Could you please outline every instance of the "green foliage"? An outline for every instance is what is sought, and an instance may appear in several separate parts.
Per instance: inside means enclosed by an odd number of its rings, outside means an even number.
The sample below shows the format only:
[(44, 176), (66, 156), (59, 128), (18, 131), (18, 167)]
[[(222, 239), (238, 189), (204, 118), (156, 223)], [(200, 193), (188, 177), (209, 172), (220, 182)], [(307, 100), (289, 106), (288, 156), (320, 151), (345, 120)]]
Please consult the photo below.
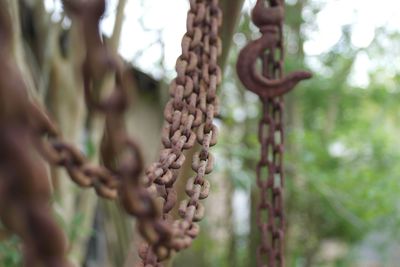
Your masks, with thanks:
[(66, 222), (60, 214), (56, 214), (56, 216), (58, 223), (65, 232), (67, 237), (67, 240), (69, 240), (69, 243), (73, 243), (77, 241), (79, 237), (91, 235), (93, 231), (92, 230), (88, 228), (82, 227), (82, 225), (85, 219), (85, 214), (80, 213), (76, 213), (70, 222)]
[[(0, 245), (0, 266), (9, 267), (15, 267), (22, 266), (22, 248), (21, 250), (22, 243), (19, 237), (12, 235), (1, 240)], [(91, 233), (91, 229), (85, 229), (81, 226), (84, 219), (84, 214), (76, 214), (69, 225), (63, 220), (61, 216), (56, 214), (56, 217), (60, 226), (65, 231), (69, 241), (71, 243), (75, 242), (79, 236), (86, 236)], [(0, 225), (0, 231), (5, 231), (2, 225)]]
[(15, 267), (22, 266), (22, 258), (21, 254), (20, 243), (18, 237), (14, 236), (13, 236), (9, 238), (0, 242), (0, 266), (9, 267)]

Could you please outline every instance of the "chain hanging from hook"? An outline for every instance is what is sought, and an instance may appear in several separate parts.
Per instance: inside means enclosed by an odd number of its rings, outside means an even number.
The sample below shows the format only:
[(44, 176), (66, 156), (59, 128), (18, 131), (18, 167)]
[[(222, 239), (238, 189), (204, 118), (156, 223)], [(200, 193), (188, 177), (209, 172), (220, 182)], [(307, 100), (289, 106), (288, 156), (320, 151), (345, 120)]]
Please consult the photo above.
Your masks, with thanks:
[[(284, 104), (283, 95), (293, 89), (302, 80), (311, 78), (311, 74), (303, 71), (294, 72), (283, 76), (284, 54), (283, 23), (284, 19), (284, 0), (258, 0), (252, 12), (252, 21), (259, 28), (262, 35), (259, 39), (252, 41), (240, 51), (237, 66), (237, 71), (239, 78), (246, 88), (259, 96), (263, 106), (262, 116), (259, 123), (258, 137), (261, 148), (261, 157), (256, 167), (257, 186), (260, 190), (260, 198), (257, 208), (256, 220), (260, 233), (261, 241), (257, 249), (257, 267), (284, 267), (284, 243), (285, 233), (284, 198), (283, 194), (284, 184), (284, 169), (283, 165), (284, 143)], [(261, 59), (262, 67), (261, 73), (257, 72), (256, 62)]]

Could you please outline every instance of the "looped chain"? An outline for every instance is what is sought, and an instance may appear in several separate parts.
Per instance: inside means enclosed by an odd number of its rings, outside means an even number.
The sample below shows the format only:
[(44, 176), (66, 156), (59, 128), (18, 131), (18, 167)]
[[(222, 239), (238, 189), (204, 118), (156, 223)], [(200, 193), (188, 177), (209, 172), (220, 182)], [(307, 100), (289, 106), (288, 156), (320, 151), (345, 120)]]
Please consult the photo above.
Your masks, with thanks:
[(32, 116), (36, 111), (30, 103), (22, 74), (13, 56), (12, 45), (13, 35), (12, 20), (9, 10), (4, 1), (0, 3), (0, 72), (3, 76), (0, 80), (0, 200), (0, 217), (2, 224), (15, 233), (21, 238), (24, 252), (24, 266), (52, 266), (69, 267), (70, 265), (65, 255), (67, 246), (65, 237), (53, 216), (50, 204), (51, 190), (49, 180), (44, 162), (37, 155), (35, 147), (40, 138), (37, 134), (39, 128)]
[[(6, 103), (2, 106), (0, 124), (3, 129), (9, 127), (9, 118), (24, 118), (24, 122), (17, 121), (17, 126), (22, 128), (24, 135), (22, 139), (52, 165), (65, 168), (72, 180), (82, 187), (93, 187), (99, 196), (114, 199), (118, 197), (127, 212), (138, 217), (138, 229), (149, 245), (142, 247), (139, 252), (143, 266), (162, 266), (160, 261), (168, 257), (172, 251), (178, 251), (188, 247), (199, 232), (199, 227), (196, 223), (204, 217), (204, 207), (200, 200), (209, 196), (210, 184), (204, 176), (212, 171), (214, 162), (210, 149), (217, 141), (217, 128), (213, 123), (214, 117), (218, 114), (219, 104), (216, 91), (221, 81), (221, 71), (217, 63), (218, 57), (221, 53), (221, 42), (217, 33), (222, 21), (222, 15), (218, 5), (218, 0), (190, 0), (190, 8), (187, 19), (187, 32), (182, 40), (182, 54), (178, 59), (176, 65), (177, 78), (171, 83), (170, 91), (171, 98), (164, 110), (165, 124), (162, 134), (163, 149), (160, 154), (159, 160), (147, 169), (145, 180), (140, 180), (139, 176), (142, 171), (142, 158), (138, 147), (125, 131), (124, 114), (129, 103), (126, 89), (128, 81), (121, 63), (105, 45), (100, 35), (99, 21), (105, 9), (105, 0), (78, 1), (74, 0), (63, 0), (64, 7), (70, 17), (80, 25), (86, 53), (82, 69), (86, 104), (89, 111), (100, 113), (105, 116), (105, 128), (100, 150), (103, 165), (93, 166), (80, 150), (63, 140), (62, 136), (43, 108), (29, 101), (25, 95), (26, 88), (21, 85), (21, 95), (7, 95), (7, 99), (19, 104), (15, 116), (9, 116)], [(54, 240), (54, 248), (45, 250), (40, 242), (27, 245), (38, 255), (29, 255), (42, 263), (50, 260), (58, 266), (67, 266), (64, 257), (65, 242), (60, 232), (51, 220), (46, 209), (40, 210), (39, 206), (48, 200), (50, 193), (36, 184), (27, 185), (15, 178), (10, 184), (0, 185), (1, 192), (11, 186), (35, 188), (27, 195), (32, 198), (21, 198), (19, 213), (30, 215), (26, 223), (36, 223), (39, 228), (47, 224)], [(179, 213), (181, 219), (175, 221), (169, 213), (176, 205), (177, 199), (174, 184), (185, 161), (184, 151), (193, 147), (197, 142), (201, 147), (200, 151), (194, 154), (192, 161), (192, 168), (196, 174), (188, 180), (186, 187), (187, 199), (179, 204)], [(3, 68), (12, 74), (13, 68), (7, 70), (9, 43), (11, 33), (10, 22), (5, 17), (5, 8), (0, 8), (0, 34), (8, 40), (0, 40), (0, 56), (6, 59)], [(34, 163), (28, 156), (25, 163), (26, 170), (17, 173), (18, 177), (25, 177), (26, 172), (32, 170), (31, 176), (35, 179), (40, 170), (33, 167)], [(105, 99), (102, 93), (105, 77), (115, 78), (115, 86)], [(27, 240), (38, 235), (30, 231), (24, 223), (22, 228), (14, 230)], [(11, 147), (3, 153), (10, 153), (9, 157), (17, 155), (19, 146), (11, 142)], [(0, 92), (4, 96), (9, 93), (6, 89), (13, 86), (3, 81)], [(3, 208), (0, 204), (0, 216), (4, 217)], [(1, 169), (0, 176), (10, 174)], [(11, 221), (10, 227), (16, 227), (16, 223)], [(0, 194), (4, 198), (12, 196)], [(42, 197), (39, 192), (45, 193)]]
[[(71, 0), (64, 0), (64, 5), (69, 14), (82, 25), (82, 32), (87, 49), (82, 71), (84, 83), (85, 97), (88, 109), (103, 113), (106, 121), (104, 135), (101, 145), (101, 155), (104, 166), (94, 166), (75, 146), (64, 141), (53, 122), (49, 118), (45, 111), (38, 106), (34, 106), (36, 119), (39, 129), (39, 134), (45, 135), (49, 138), (40, 141), (38, 147), (44, 158), (48, 160), (50, 164), (64, 167), (72, 180), (81, 187), (93, 187), (99, 196), (110, 199), (117, 199), (119, 189), (128, 191), (128, 187), (121, 186), (121, 182), (129, 183), (121, 178), (119, 167), (114, 165), (117, 160), (121, 166), (123, 161), (131, 160), (130, 166), (132, 178), (138, 180), (142, 167), (141, 154), (137, 145), (129, 137), (125, 129), (124, 120), (124, 114), (128, 106), (127, 87), (127, 82), (123, 68), (112, 55), (100, 38), (99, 21), (105, 7), (105, 0), (99, 0), (81, 3)], [(115, 87), (106, 99), (98, 99), (101, 82), (106, 73), (114, 73)], [(121, 155), (129, 159), (121, 159)]]
[[(19, 205), (11, 215), (16, 217), (9, 220), (0, 206), (0, 215), (4, 223), (22, 237), (27, 247), (26, 259), (30, 264), (68, 266), (64, 259), (65, 245), (64, 236), (51, 219), (49, 203), (50, 190), (40, 158), (31, 159), (37, 151), (52, 165), (64, 167), (73, 181), (82, 187), (93, 187), (99, 196), (112, 199), (119, 197), (126, 210), (130, 213), (146, 220), (157, 217), (153, 212), (155, 204), (154, 198), (143, 186), (139, 179), (143, 164), (139, 148), (127, 134), (124, 123), (124, 114), (128, 106), (127, 87), (128, 79), (124, 72), (124, 68), (105, 45), (102, 40), (99, 29), (99, 21), (105, 9), (105, 0), (81, 1), (63, 0), (67, 12), (81, 25), (86, 51), (86, 56), (82, 67), (86, 104), (91, 111), (103, 113), (106, 121), (103, 139), (101, 145), (101, 154), (103, 165), (93, 166), (79, 149), (64, 141), (60, 133), (43, 108), (28, 99), (26, 86), (22, 84), (23, 79), (11, 56), (11, 24), (7, 8), (0, 3), (0, 55), (3, 60), (3, 73), (9, 75), (11, 83), (2, 83), (0, 88), (1, 100), (5, 100), (0, 111), (0, 126), (6, 134), (9, 123), (18, 125), (15, 138), (21, 139), (21, 144), (25, 144), (27, 152), (25, 158), (18, 150), (21, 146), (8, 137), (1, 138), (8, 143), (4, 148), (10, 147), (6, 158), (15, 158), (14, 163), (6, 165), (12, 170), (21, 170), (9, 175), (12, 180), (0, 185), (0, 192), (14, 192), (16, 187), (26, 191), (26, 196), (15, 202)], [(102, 83), (106, 74), (114, 75), (115, 86), (107, 98), (100, 99)], [(41, 241), (44, 236), (50, 236), (52, 240)], [(28, 177), (33, 179), (29, 184), (24, 180)], [(0, 176), (9, 174), (0, 169)], [(1, 193), (2, 199), (12, 196)], [(22, 218), (23, 223), (15, 221), (15, 218)], [(9, 111), (8, 106), (8, 102), (12, 103), (12, 107)], [(8, 204), (14, 201), (1, 201)], [(17, 158), (25, 161), (20, 162)]]

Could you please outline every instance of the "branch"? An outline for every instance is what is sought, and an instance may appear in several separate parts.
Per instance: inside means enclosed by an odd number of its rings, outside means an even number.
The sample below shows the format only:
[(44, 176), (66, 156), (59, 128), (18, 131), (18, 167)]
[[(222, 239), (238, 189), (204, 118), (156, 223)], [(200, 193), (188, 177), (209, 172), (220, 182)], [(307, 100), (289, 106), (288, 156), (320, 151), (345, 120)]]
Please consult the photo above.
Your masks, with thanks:
[(244, 0), (223, 0), (219, 3), (223, 12), (223, 24), (220, 30), (220, 35), (223, 45), (223, 51), (219, 61), (221, 67), (221, 71), (225, 69), (230, 49), (232, 42), (233, 36), (237, 28), (237, 26), (240, 20), (240, 12), (241, 12)]
[(116, 16), (115, 23), (112, 36), (111, 37), (110, 44), (113, 50), (116, 51), (118, 50), (119, 43), (124, 19), (124, 12), (127, 0), (119, 0), (119, 3), (118, 3)]

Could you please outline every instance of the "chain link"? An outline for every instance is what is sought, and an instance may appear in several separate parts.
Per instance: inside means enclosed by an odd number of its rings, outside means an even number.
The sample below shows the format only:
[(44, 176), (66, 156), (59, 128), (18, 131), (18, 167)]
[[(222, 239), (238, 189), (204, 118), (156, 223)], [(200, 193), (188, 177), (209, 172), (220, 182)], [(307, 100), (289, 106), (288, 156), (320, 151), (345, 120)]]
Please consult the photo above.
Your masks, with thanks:
[[(222, 14), (217, 0), (191, 0), (187, 20), (187, 31), (182, 40), (182, 55), (178, 58), (176, 66), (177, 77), (172, 82), (170, 88), (171, 99), (166, 106), (164, 113), (166, 122), (163, 130), (162, 139), (164, 148), (158, 161), (151, 166), (146, 172), (149, 188), (154, 188), (158, 196), (162, 198), (161, 213), (153, 227), (154, 231), (152, 240), (147, 232), (144, 236), (150, 245), (144, 245), (139, 253), (143, 261), (141, 266), (162, 266), (160, 262), (169, 257), (172, 251), (179, 251), (190, 246), (193, 239), (199, 234), (199, 226), (193, 223), (201, 220), (204, 216), (204, 206), (199, 202), (208, 196), (211, 184), (205, 179), (205, 175), (211, 172), (213, 167), (213, 157), (209, 150), (217, 142), (217, 128), (213, 123), (214, 116), (218, 113), (218, 100), (216, 94), (216, 90), (221, 81), (221, 72), (217, 62), (218, 57), (221, 53), (221, 42), (218, 35), (218, 29), (222, 22)], [(175, 205), (177, 200), (174, 184), (185, 159), (183, 151), (192, 148), (197, 140), (201, 147), (200, 151), (194, 154), (192, 161), (192, 168), (197, 174), (187, 181), (186, 192), (189, 198), (181, 202), (179, 206), (179, 214), (182, 220), (174, 220), (169, 213)]]
[[(126, 133), (123, 116), (128, 105), (126, 87), (127, 79), (121, 64), (105, 46), (100, 35), (99, 22), (105, 8), (105, 0), (82, 1), (72, 0), (64, 0), (63, 4), (69, 16), (81, 26), (83, 40), (86, 48), (86, 55), (82, 69), (86, 103), (89, 110), (103, 114), (106, 122), (101, 148), (102, 165), (93, 167), (85, 156), (74, 146), (64, 141), (56, 127), (42, 107), (28, 100), (20, 105), (34, 125), (27, 124), (27, 131), (33, 133), (32, 144), (50, 164), (64, 167), (73, 181), (82, 187), (94, 187), (99, 196), (113, 199), (120, 197), (121, 202), (128, 213), (138, 217), (138, 229), (149, 245), (142, 248), (139, 252), (145, 266), (162, 266), (160, 261), (168, 257), (172, 251), (178, 251), (188, 247), (199, 232), (199, 226), (195, 223), (204, 217), (204, 207), (199, 201), (209, 196), (210, 184), (204, 176), (212, 171), (214, 159), (209, 150), (217, 141), (217, 127), (212, 123), (218, 110), (217, 88), (221, 81), (221, 72), (216, 60), (221, 53), (221, 42), (218, 36), (218, 30), (222, 21), (222, 15), (218, 5), (218, 0), (190, 0), (190, 8), (187, 20), (187, 31), (182, 41), (182, 55), (178, 58), (176, 66), (177, 77), (172, 83), (170, 89), (171, 99), (166, 106), (164, 113), (166, 122), (162, 134), (162, 142), (165, 148), (161, 151), (159, 160), (148, 169), (144, 180), (139, 179), (142, 163), (139, 149)], [(202, 148), (193, 157), (192, 168), (197, 174), (188, 180), (186, 191), (188, 199), (179, 204), (180, 220), (173, 220), (169, 213), (175, 205), (177, 200), (174, 184), (185, 161), (183, 151), (192, 148), (197, 141)], [(102, 99), (101, 87), (104, 77), (111, 74), (115, 79), (115, 86), (108, 98)], [(54, 248), (62, 248), (63, 238), (48, 243), (58, 245)], [(63, 254), (57, 250), (61, 263)], [(4, 98), (17, 102), (17, 98)], [(161, 204), (157, 204), (158, 198), (163, 200)], [(61, 236), (55, 229), (55, 237)], [(27, 209), (20, 212), (30, 214)], [(30, 206), (25, 202), (25, 209)], [(5, 190), (1, 185), (0, 189)]]
[[(252, 91), (260, 97), (263, 107), (262, 117), (259, 123), (258, 137), (261, 147), (261, 156), (256, 168), (257, 185), (260, 190), (260, 200), (257, 207), (256, 220), (261, 236), (261, 241), (257, 249), (257, 267), (284, 267), (284, 259), (285, 220), (284, 213), (284, 169), (283, 165), (284, 143), (284, 102), (283, 95), (293, 89), (299, 81), (312, 77), (309, 72), (297, 72), (291, 73), (286, 76), (283, 75), (284, 53), (283, 23), (284, 19), (284, 0), (257, 0), (255, 7), (252, 12), (252, 20), (260, 30), (262, 35), (259, 39), (251, 42), (240, 51), (237, 67), (238, 76), (247, 89)], [(257, 73), (256, 63), (258, 59), (262, 59), (262, 75)]]
[[(283, 120), (284, 112), (284, 101), (283, 96), (276, 96), (271, 98), (266, 98), (262, 100), (263, 109), (262, 116), (259, 125), (259, 140), (261, 147), (261, 158), (257, 165), (256, 172), (257, 184), (260, 189), (260, 201), (258, 205), (256, 217), (259, 230), (261, 234), (261, 241), (257, 249), (257, 265), (261, 267), (267, 262), (269, 267), (284, 267), (284, 249), (285, 227), (283, 196), (284, 186), (284, 169), (283, 165), (284, 147), (284, 124)], [(276, 28), (277, 34), (274, 32), (276, 40), (276, 47), (272, 46), (263, 56), (263, 75), (268, 78), (274, 80), (282, 79), (283, 75), (284, 55), (283, 30), (283, 21), (282, 19)], [(276, 5), (274, 1), (270, 1), (270, 6)], [(266, 168), (265, 173), (261, 168)]]
[[(8, 107), (8, 103), (12, 103), (11, 108), (2, 108), (0, 122), (1, 134), (5, 134), (0, 141), (5, 142), (4, 148), (8, 148), (1, 157), (7, 159), (16, 159), (0, 167), (0, 175), (2, 179), (0, 186), (2, 203), (16, 203), (14, 212), (7, 212), (1, 206), (0, 215), (3, 222), (23, 238), (27, 249), (25, 260), (33, 266), (40, 264), (47, 266), (68, 266), (64, 256), (66, 245), (64, 236), (51, 217), (49, 201), (51, 191), (45, 176), (40, 179), (39, 174), (44, 175), (44, 165), (35, 153), (39, 152), (51, 165), (64, 167), (73, 181), (82, 187), (94, 187), (98, 195), (110, 199), (119, 197), (127, 212), (145, 220), (156, 217), (151, 213), (155, 200), (140, 182), (139, 177), (142, 171), (142, 160), (139, 148), (127, 134), (124, 123), (124, 114), (128, 106), (127, 87), (128, 79), (123, 66), (104, 44), (100, 35), (99, 22), (105, 8), (105, 0), (85, 1), (66, 0), (62, 3), (72, 19), (80, 24), (86, 49), (86, 56), (82, 69), (86, 102), (89, 110), (102, 113), (106, 122), (101, 148), (102, 165), (94, 166), (75, 146), (64, 141), (56, 126), (49, 117), (43, 107), (28, 99), (22, 76), (11, 57), (11, 22), (5, 6), (0, 11), (1, 56), (4, 62), (2, 74), (7, 75), (14, 84), (6, 83), (1, 84), (1, 100), (5, 101), (3, 107)], [(104, 77), (109, 74), (114, 74), (115, 86), (107, 98), (100, 100), (100, 90)], [(28, 196), (12, 199), (7, 192), (15, 192), (21, 190)], [(21, 145), (25, 145), (26, 155), (20, 153)], [(52, 237), (41, 242), (43, 235)], [(26, 177), (32, 178), (29, 183)]]
[(284, 266), (283, 246), (285, 229), (283, 198), (284, 175), (283, 170), (284, 135), (283, 122), (283, 100), (281, 96), (277, 98), (264, 100), (263, 105), (263, 115), (259, 125), (259, 141), (261, 145), (261, 158), (257, 165), (256, 172), (257, 180), (257, 184), (260, 189), (260, 201), (258, 205), (256, 217), (259, 230), (261, 234), (261, 242), (258, 247), (257, 252), (257, 260), (258, 266), (264, 266), (264, 262), (268, 262), (268, 266)]
[[(110, 199), (117, 199), (119, 189), (125, 191), (131, 187), (121, 186), (121, 182), (130, 183), (121, 177), (121, 172), (114, 163), (123, 153), (123, 149), (130, 152), (125, 154), (125, 159), (120, 159), (120, 162), (126, 161), (130, 161), (130, 166), (125, 162), (124, 173), (130, 168), (131, 179), (138, 180), (142, 169), (142, 162), (140, 150), (134, 141), (130, 139), (125, 129), (124, 120), (124, 114), (128, 105), (128, 98), (126, 90), (127, 83), (123, 67), (101, 40), (99, 26), (99, 21), (105, 9), (105, 0), (82, 2), (71, 0), (64, 0), (63, 4), (70, 17), (81, 25), (81, 31), (86, 48), (86, 56), (82, 68), (86, 103), (89, 110), (102, 113), (105, 117), (105, 129), (101, 147), (101, 154), (104, 165), (93, 165), (77, 147), (64, 141), (57, 128), (42, 108), (35, 106), (35, 115), (40, 124), (41, 132), (49, 137), (40, 141), (39, 149), (51, 165), (64, 167), (73, 181), (81, 187), (93, 187), (99, 196)], [(115, 87), (107, 99), (99, 100), (99, 88), (105, 76), (114, 73), (115, 79)]]
[(65, 255), (66, 249), (66, 238), (53, 217), (50, 204), (51, 188), (45, 165), (34, 149), (39, 137), (37, 133), (38, 127), (32, 117), (34, 111), (31, 106), (22, 74), (13, 55), (13, 35), (12, 18), (6, 5), (3, 1), (0, 5), (0, 72), (2, 76), (0, 80), (0, 204), (0, 218), (3, 224), (21, 238), (23, 246), (24, 258), (24, 266), (51, 266), (70, 267)]

